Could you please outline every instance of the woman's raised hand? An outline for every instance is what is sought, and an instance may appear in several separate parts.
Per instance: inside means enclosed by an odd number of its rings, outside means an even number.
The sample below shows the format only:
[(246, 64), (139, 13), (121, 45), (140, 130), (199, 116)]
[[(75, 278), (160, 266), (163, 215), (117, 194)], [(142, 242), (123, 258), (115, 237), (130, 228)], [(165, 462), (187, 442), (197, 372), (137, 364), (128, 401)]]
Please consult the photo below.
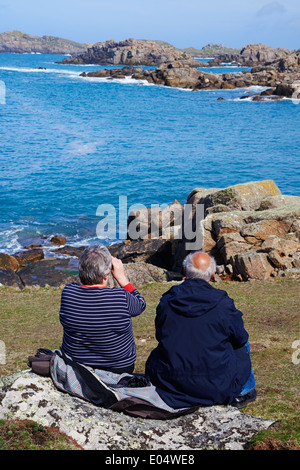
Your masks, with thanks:
[(129, 281), (126, 275), (125, 276), (124, 266), (122, 261), (114, 257), (112, 257), (112, 274), (115, 279), (119, 284), (122, 288), (123, 287), (129, 283)]

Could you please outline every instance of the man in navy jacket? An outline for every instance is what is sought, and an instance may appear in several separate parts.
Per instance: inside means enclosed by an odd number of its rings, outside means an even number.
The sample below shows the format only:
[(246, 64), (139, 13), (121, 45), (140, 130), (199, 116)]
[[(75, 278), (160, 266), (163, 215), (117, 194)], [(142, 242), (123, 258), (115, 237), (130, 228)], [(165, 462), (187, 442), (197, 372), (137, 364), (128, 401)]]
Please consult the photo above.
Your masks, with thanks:
[(200, 405), (230, 404), (239, 408), (256, 399), (255, 382), (251, 366), (248, 334), (244, 327), (241, 312), (235, 308), (234, 302), (225, 291), (213, 287), (209, 282), (213, 276), (216, 268), (215, 260), (205, 252), (193, 252), (184, 259), (184, 267), (186, 278), (181, 284), (174, 286), (163, 295), (157, 308), (155, 323), (158, 345), (151, 353), (146, 363), (146, 372), (161, 397), (167, 404), (175, 409)]

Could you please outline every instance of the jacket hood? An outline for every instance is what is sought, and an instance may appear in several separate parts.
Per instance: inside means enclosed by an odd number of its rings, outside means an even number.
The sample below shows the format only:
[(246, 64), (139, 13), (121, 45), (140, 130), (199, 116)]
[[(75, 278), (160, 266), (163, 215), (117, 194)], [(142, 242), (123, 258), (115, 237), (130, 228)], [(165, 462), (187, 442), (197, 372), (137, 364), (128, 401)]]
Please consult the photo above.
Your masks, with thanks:
[(215, 288), (203, 279), (186, 279), (183, 283), (172, 288), (168, 293), (168, 302), (173, 311), (182, 316), (200, 316), (206, 314), (217, 306), (228, 295), (225, 291)]

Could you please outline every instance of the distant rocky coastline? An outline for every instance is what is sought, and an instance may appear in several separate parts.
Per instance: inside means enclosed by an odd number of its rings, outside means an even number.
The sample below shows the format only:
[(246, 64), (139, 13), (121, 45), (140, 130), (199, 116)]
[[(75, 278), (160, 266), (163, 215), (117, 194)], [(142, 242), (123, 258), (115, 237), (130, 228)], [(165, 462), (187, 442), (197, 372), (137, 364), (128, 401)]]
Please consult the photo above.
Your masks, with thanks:
[(20, 31), (8, 32), (0, 33), (0, 53), (30, 53), (53, 54), (74, 54), (79, 53), (86, 49), (89, 45), (88, 43), (82, 44), (70, 40), (52, 36), (44, 36), (42, 37), (26, 34)]
[(199, 49), (197, 49), (193, 47), (188, 47), (180, 50), (187, 52), (195, 58), (211, 58), (218, 57), (222, 55), (235, 55), (240, 53), (241, 52), (241, 48), (231, 48), (226, 46), (222, 44), (218, 44), (210, 43)]
[[(205, 217), (198, 229), (203, 237), (202, 249), (213, 255), (217, 263), (217, 272), (214, 280), (237, 281), (265, 280), (276, 277), (300, 276), (300, 197), (282, 194), (272, 179), (235, 185), (224, 189), (212, 188), (196, 188), (187, 196), (187, 203), (191, 208), (191, 223), (195, 228), (195, 215), (199, 204), (203, 205)], [(184, 208), (177, 200), (161, 212), (159, 231), (153, 236), (149, 208), (129, 214), (128, 225), (137, 217), (144, 234), (142, 238), (134, 239), (128, 235), (126, 240), (109, 247), (111, 254), (123, 260), (128, 278), (134, 285), (139, 286), (153, 282), (179, 281), (183, 280), (182, 261), (188, 253), (183, 220)], [(13, 255), (0, 253), (0, 285), (18, 288), (54, 286), (60, 287), (71, 281), (78, 282), (78, 259), (86, 246), (74, 247), (68, 245), (66, 238), (57, 235), (46, 242), (56, 248), (53, 252), (54, 258), (45, 258), (43, 245), (32, 245)], [(182, 236), (175, 235), (181, 232)]]
[(228, 64), (241, 66), (246, 67), (252, 67), (259, 64), (267, 64), (273, 62), (277, 60), (286, 58), (292, 51), (288, 49), (284, 48), (273, 48), (260, 43), (258, 44), (250, 44), (242, 48), (239, 53), (223, 53), (217, 54), (214, 58), (210, 60), (210, 66), (218, 66), (222, 64)]

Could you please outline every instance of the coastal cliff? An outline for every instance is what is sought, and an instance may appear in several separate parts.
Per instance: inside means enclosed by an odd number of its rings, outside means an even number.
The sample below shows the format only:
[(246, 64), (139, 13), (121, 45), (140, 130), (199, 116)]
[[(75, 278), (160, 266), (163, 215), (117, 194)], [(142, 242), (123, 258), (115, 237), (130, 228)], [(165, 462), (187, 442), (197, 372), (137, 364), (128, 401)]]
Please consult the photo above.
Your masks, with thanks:
[(19, 31), (8, 32), (0, 33), (0, 53), (31, 53), (54, 54), (70, 54), (79, 53), (86, 49), (89, 44), (81, 44), (70, 40), (52, 36), (45, 36), (41, 37), (27, 34)]

